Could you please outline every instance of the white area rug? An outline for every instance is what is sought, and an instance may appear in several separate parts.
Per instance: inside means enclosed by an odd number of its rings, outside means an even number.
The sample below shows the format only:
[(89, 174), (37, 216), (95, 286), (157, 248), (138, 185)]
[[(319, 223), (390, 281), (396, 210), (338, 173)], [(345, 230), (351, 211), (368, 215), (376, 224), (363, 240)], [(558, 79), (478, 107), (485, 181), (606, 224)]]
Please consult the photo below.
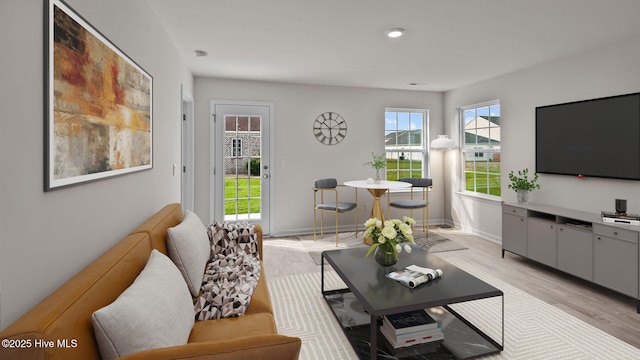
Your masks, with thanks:
[[(456, 258), (446, 260), (505, 292), (505, 350), (501, 353), (485, 359), (524, 359), (528, 360), (571, 359), (640, 359), (640, 350), (619, 340), (564, 312), (486, 273), (483, 269), (471, 266)], [(342, 331), (337, 321), (320, 293), (320, 272), (281, 277), (270, 281), (269, 287), (274, 307), (274, 313), (279, 333), (302, 338), (301, 360), (358, 359)], [(501, 317), (500, 297), (455, 305), (454, 308), (499, 342), (501, 337)], [(325, 279), (328, 289), (345, 287), (333, 271), (326, 271)]]

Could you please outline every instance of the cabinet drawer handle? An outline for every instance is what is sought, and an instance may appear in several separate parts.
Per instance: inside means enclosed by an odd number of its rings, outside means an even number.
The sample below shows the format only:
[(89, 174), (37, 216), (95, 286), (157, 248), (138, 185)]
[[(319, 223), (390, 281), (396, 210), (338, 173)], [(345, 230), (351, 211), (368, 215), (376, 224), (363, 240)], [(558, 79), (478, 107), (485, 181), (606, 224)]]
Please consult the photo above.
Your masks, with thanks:
[(597, 240), (601, 240), (601, 237), (597, 237)]
[(555, 227), (552, 225), (550, 225), (550, 228), (553, 229)]
[(514, 213), (516, 213), (516, 210), (514, 209), (511, 211)]
[(565, 228), (560, 228), (560, 231), (563, 231), (564, 229)]
[(524, 220), (525, 219), (521, 218), (520, 221), (523, 222)]
[(616, 231), (614, 231), (614, 235), (616, 235), (617, 237), (618, 233), (617, 231)]

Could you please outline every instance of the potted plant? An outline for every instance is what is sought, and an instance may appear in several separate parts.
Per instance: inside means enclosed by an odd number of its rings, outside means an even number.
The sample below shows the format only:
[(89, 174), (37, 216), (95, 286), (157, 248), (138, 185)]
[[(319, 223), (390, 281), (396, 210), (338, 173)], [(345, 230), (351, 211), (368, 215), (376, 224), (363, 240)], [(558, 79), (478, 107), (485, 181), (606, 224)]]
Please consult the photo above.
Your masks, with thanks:
[(530, 192), (535, 189), (540, 189), (540, 185), (536, 183), (538, 179), (538, 174), (534, 173), (533, 179), (528, 179), (528, 167), (523, 170), (518, 170), (518, 177), (514, 174), (513, 169), (508, 175), (511, 182), (507, 187), (517, 192), (517, 199), (518, 203), (528, 203), (529, 195)]
[(376, 154), (372, 152), (373, 161), (364, 162), (363, 166), (370, 166), (376, 170), (376, 174), (375, 183), (379, 183), (381, 179), (381, 169), (385, 167), (386, 165), (386, 156), (384, 153), (380, 155), (376, 155)]
[(403, 220), (395, 219), (384, 221), (374, 218), (368, 219), (364, 224), (366, 228), (364, 238), (369, 238), (373, 241), (364, 257), (368, 257), (371, 253), (375, 251), (375, 260), (382, 266), (390, 266), (396, 263), (402, 250), (408, 253), (412, 250), (408, 244), (400, 245), (403, 243), (415, 243), (411, 226), (415, 224), (415, 219), (404, 216)]

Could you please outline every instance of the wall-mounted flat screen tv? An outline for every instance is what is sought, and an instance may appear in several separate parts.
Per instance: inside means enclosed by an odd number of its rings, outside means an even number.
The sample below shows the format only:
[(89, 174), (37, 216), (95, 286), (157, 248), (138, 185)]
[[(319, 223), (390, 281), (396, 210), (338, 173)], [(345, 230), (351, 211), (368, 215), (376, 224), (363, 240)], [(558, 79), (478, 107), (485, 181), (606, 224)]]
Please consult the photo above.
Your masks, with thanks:
[(536, 107), (536, 172), (540, 173), (636, 180), (640, 180), (640, 93), (631, 94), (546, 106)]

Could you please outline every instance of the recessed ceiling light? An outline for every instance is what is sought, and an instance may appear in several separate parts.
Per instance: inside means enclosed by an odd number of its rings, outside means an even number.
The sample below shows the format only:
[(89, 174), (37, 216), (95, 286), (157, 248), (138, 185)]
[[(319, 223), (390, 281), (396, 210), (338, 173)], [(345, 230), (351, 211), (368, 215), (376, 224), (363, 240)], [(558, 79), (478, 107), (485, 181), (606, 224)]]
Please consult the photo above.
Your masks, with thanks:
[(196, 56), (201, 57), (207, 56), (209, 54), (206, 51), (202, 50), (195, 50), (195, 52)]
[(400, 28), (393, 28), (386, 31), (386, 33), (387, 37), (392, 38), (396, 38), (400, 37), (404, 34), (405, 30), (406, 29)]

